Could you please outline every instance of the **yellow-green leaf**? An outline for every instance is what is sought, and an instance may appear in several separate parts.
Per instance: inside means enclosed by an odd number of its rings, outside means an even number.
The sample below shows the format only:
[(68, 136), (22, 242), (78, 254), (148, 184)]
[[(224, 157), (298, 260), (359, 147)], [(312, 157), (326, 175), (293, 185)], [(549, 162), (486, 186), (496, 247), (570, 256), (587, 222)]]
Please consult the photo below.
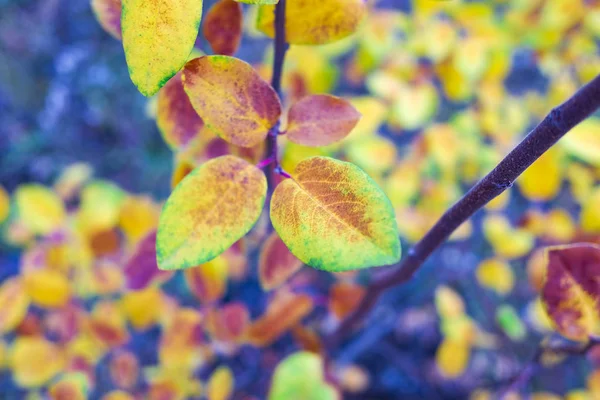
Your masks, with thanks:
[(160, 269), (169, 270), (193, 267), (215, 258), (247, 233), (259, 218), (265, 200), (267, 188), (266, 178), (260, 169), (237, 157), (226, 155), (211, 160), (203, 164), (187, 175), (175, 189), (164, 205), (160, 218), (157, 236), (157, 261)]
[(390, 264), (398, 261), (400, 257), (400, 245), (394, 211), (388, 198), (369, 176), (355, 165), (326, 157), (313, 157), (300, 162), (297, 166), (292, 179), (285, 180), (276, 187), (271, 202), (271, 219), (275, 229), (293, 254), (305, 263), (313, 267), (333, 271), (341, 271)]
[[(366, 13), (366, 3), (362, 0), (288, 0), (286, 4), (286, 40), (292, 44), (298, 44), (313, 45), (329, 43), (345, 38), (355, 32)], [(274, 5), (269, 5), (260, 6), (257, 27), (263, 32), (271, 37), (274, 36)]]
[(53, 192), (49, 189), (43, 186), (35, 184), (28, 184), (19, 187), (16, 192), (15, 197), (16, 204), (19, 216), (21, 220), (28, 229), (35, 233), (44, 235), (50, 233), (60, 227), (66, 217), (66, 213), (64, 205), (61, 199)]
[(203, 0), (123, 0), (121, 23), (122, 27), (123, 45), (131, 79), (141, 93), (146, 96), (150, 96), (154, 94), (173, 76), (181, 69), (186, 62), (193, 48), (199, 28), (202, 12)]
[(207, 127), (225, 140), (235, 145), (245, 147), (252, 147), (264, 140), (268, 132), (277, 122), (281, 113), (281, 106), (277, 94), (267, 82), (247, 63), (234, 57), (224, 56), (205, 56), (189, 61), (185, 66), (183, 76), (184, 88), (194, 108), (203, 120)]
[(275, 370), (268, 398), (270, 400), (337, 400), (339, 397), (336, 390), (324, 380), (324, 365), (323, 361), (319, 355), (308, 352), (299, 352), (293, 354), (282, 360)]

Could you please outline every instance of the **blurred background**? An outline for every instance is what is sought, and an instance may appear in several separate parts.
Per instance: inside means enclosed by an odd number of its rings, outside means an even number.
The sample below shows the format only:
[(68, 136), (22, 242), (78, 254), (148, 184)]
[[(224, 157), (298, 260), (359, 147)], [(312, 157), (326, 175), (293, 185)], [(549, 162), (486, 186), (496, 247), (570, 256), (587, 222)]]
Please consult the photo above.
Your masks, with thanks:
[[(171, 191), (173, 174), (182, 164), (182, 150), (167, 145), (156, 125), (156, 98), (144, 98), (130, 81), (121, 42), (105, 31), (86, 0), (0, 0), (0, 174), (2, 235), (0, 261), (0, 398), (106, 399), (149, 398), (155, 399), (200, 398), (202, 393), (211, 400), (267, 398), (274, 369), (283, 358), (300, 350), (320, 350), (319, 338), (353, 309), (372, 273), (330, 274), (304, 267), (275, 291), (266, 291), (256, 270), (265, 241), (264, 224), (220, 260), (229, 272), (219, 279), (200, 273), (161, 274), (155, 269), (152, 240), (160, 205)], [(396, 210), (404, 250), (417, 241), (447, 208), (492, 167), (553, 108), (600, 72), (600, 2), (593, 0), (504, 0), (486, 1), (382, 0), (369, 2), (367, 15), (356, 35), (324, 46), (291, 46), (283, 82), (288, 104), (310, 93), (331, 93), (349, 98), (364, 117), (359, 126), (339, 145), (314, 150), (282, 141), (283, 165), (289, 172), (300, 159), (317, 154), (330, 155), (357, 163), (382, 186)], [(541, 307), (538, 294), (543, 281), (544, 263), (537, 248), (586, 240), (599, 242), (600, 224), (600, 118), (595, 115), (524, 173), (515, 186), (458, 230), (410, 283), (386, 293), (363, 327), (328, 352), (332, 360), (324, 376), (345, 399), (494, 399), (529, 363), (543, 338), (559, 338)], [(513, 398), (550, 398), (599, 399), (600, 349), (596, 357), (571, 357), (543, 368), (513, 393)], [(269, 337), (248, 342), (220, 331), (221, 316), (248, 312), (250, 328), (260, 321), (270, 330), (269, 307), (301, 307), (300, 318)], [(270, 76), (272, 40), (255, 28), (256, 8), (244, 5), (244, 34), (236, 56), (254, 65), (266, 79)], [(14, 193), (33, 183), (45, 187), (50, 194), (36, 187), (20, 201)], [(209, 55), (212, 50), (200, 32), (196, 48)], [(205, 0), (204, 14), (215, 1)]]

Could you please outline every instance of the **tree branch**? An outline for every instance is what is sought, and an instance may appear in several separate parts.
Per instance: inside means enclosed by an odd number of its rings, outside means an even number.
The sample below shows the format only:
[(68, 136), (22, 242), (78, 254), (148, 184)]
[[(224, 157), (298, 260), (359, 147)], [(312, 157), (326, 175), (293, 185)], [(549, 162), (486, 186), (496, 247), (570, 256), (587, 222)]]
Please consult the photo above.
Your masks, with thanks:
[(414, 245), (400, 263), (378, 275), (367, 288), (366, 294), (354, 313), (341, 323), (338, 327), (327, 339), (327, 343), (334, 346), (345, 335), (357, 327), (369, 313), (382, 293), (387, 289), (401, 284), (409, 280), (428, 258), (451, 234), (457, 228), (477, 211), (512, 185), (518, 176), (571, 129), (589, 116), (600, 107), (600, 74), (590, 82), (581, 88), (567, 101), (554, 109), (487, 175), (446, 212), (418, 243)]

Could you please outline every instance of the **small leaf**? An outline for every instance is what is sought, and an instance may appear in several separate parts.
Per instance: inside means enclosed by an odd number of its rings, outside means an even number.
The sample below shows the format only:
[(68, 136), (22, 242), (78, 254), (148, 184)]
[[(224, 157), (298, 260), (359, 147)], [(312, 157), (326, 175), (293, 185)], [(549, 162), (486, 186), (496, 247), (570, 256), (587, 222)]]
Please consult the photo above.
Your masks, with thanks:
[(280, 1), (278, 0), (235, 0), (238, 2), (248, 4), (267, 5), (272, 4), (276, 4)]
[(218, 309), (210, 309), (206, 321), (206, 329), (215, 340), (225, 342), (237, 342), (243, 340), (246, 334), (250, 320), (250, 315), (248, 309), (244, 303), (238, 302), (234, 302), (225, 305)]
[(476, 277), (480, 285), (489, 289), (496, 291), (498, 294), (503, 295), (508, 294), (514, 286), (514, 274), (509, 264), (498, 259), (488, 259), (481, 262), (477, 268)]
[(15, 329), (25, 318), (30, 302), (29, 298), (26, 293), (20, 278), (18, 277), (13, 277), (3, 281), (0, 286), (0, 333), (3, 334), (7, 333)]
[(276, 93), (268, 83), (247, 63), (234, 57), (222, 56), (205, 56), (189, 61), (184, 68), (183, 77), (184, 88), (194, 108), (204, 121), (208, 128), (225, 140), (235, 145), (243, 147), (253, 147), (265, 139), (268, 132), (277, 122), (281, 113), (281, 105)]
[(121, 11), (122, 7), (121, 0), (91, 0), (91, 6), (98, 21), (104, 30), (120, 41), (122, 37), (121, 32)]
[(71, 289), (67, 277), (62, 273), (58, 271), (46, 268), (29, 271), (23, 275), (23, 282), (26, 293), (31, 299), (32, 303), (44, 308), (56, 308), (64, 305), (69, 301), (71, 294)]
[(305, 263), (313, 267), (330, 271), (341, 271), (396, 263), (400, 257), (400, 245), (394, 212), (389, 200), (371, 178), (353, 164), (326, 157), (311, 157), (299, 163), (291, 179), (285, 180), (276, 187), (271, 202), (271, 219), (275, 229), (293, 254)]
[(449, 379), (457, 378), (463, 374), (467, 368), (470, 357), (470, 347), (467, 342), (459, 340), (445, 338), (439, 346), (436, 353), (436, 364), (442, 376)]
[(47, 383), (54, 377), (61, 372), (64, 366), (64, 357), (59, 347), (42, 337), (18, 337), (12, 345), (11, 364), (13, 379), (18, 386), (29, 388), (41, 386)]
[(121, 23), (122, 27), (123, 45), (131, 79), (141, 93), (145, 96), (152, 96), (172, 77), (181, 69), (186, 62), (194, 46), (200, 24), (203, 0), (123, 0)]
[(357, 284), (348, 282), (339, 282), (331, 286), (329, 300), (329, 311), (339, 319), (343, 319), (355, 309), (360, 303), (365, 294), (365, 288)]
[(586, 341), (590, 335), (600, 333), (600, 282), (597, 278), (600, 274), (600, 247), (593, 244), (582, 243), (566, 246), (552, 247), (547, 249), (547, 266), (546, 279), (541, 294), (546, 311), (560, 334), (572, 340), (579, 341)]
[(276, 340), (283, 334), (297, 324), (313, 310), (313, 302), (310, 296), (303, 294), (295, 294), (284, 291), (277, 294), (271, 301), (264, 315), (263, 315), (252, 324), (248, 333), (249, 338), (249, 342), (257, 346), (268, 346)]
[(168, 271), (162, 271), (158, 269), (156, 254), (156, 231), (153, 231), (140, 241), (134, 252), (125, 265), (123, 273), (125, 277), (126, 287), (131, 290), (138, 290), (143, 289), (158, 280), (165, 281), (171, 277), (172, 272)]
[(10, 212), (10, 198), (8, 194), (4, 188), (0, 185), (0, 223), (4, 222), (8, 216)]
[(209, 43), (214, 53), (229, 56), (233, 55), (237, 50), (241, 41), (243, 19), (242, 14), (242, 8), (240, 4), (232, 0), (218, 0), (210, 9), (205, 16), (203, 24), (203, 33), (206, 39)]
[(208, 400), (227, 400), (231, 397), (234, 387), (234, 377), (232, 371), (227, 367), (222, 366), (216, 369), (209, 379), (207, 385), (207, 396)]
[[(355, 32), (366, 13), (366, 3), (362, 0), (308, 0), (302, 1), (294, 0), (288, 2), (286, 6), (286, 40), (292, 44), (298, 44), (313, 45), (329, 43), (345, 38)], [(260, 6), (257, 25), (259, 29), (270, 37), (274, 36), (274, 5), (269, 5)]]
[(185, 271), (185, 277), (187, 285), (191, 291), (201, 303), (209, 303), (219, 300), (225, 293), (227, 284), (228, 272), (228, 267), (226, 259), (222, 256), (219, 256), (194, 268), (190, 268)]
[(15, 196), (16, 206), (21, 220), (28, 229), (37, 234), (45, 235), (59, 228), (66, 218), (66, 213), (64, 205), (61, 199), (53, 192), (49, 189), (43, 186), (35, 184), (27, 184), (19, 187), (16, 192)]
[(286, 135), (292, 142), (308, 146), (325, 146), (340, 140), (347, 136), (357, 124), (360, 118), (358, 111), (347, 101), (341, 98), (329, 95), (311, 95), (303, 98), (294, 104), (289, 111), (288, 118), (288, 125)]
[(302, 267), (303, 263), (294, 256), (279, 237), (274, 231), (265, 242), (262, 248), (259, 259), (259, 278), (262, 288), (266, 291), (274, 289), (280, 286)]
[(513, 340), (518, 341), (522, 340), (526, 337), (527, 333), (526, 327), (521, 320), (518, 314), (512, 306), (508, 305), (502, 305), (497, 309), (496, 314), (496, 319), (498, 323), (507, 336)]
[(247, 233), (257, 221), (262, 211), (267, 191), (266, 178), (261, 170), (243, 160), (233, 156), (222, 156), (206, 162), (185, 177), (167, 200), (161, 214), (157, 236), (157, 259), (159, 268), (167, 270), (187, 268), (196, 266), (215, 258)]
[(276, 368), (273, 376), (268, 398), (270, 400), (336, 400), (340, 397), (335, 388), (327, 383), (324, 379), (324, 363), (322, 359), (319, 355), (308, 352), (297, 352), (283, 359)]
[(187, 95), (184, 90), (182, 79), (182, 72), (179, 72), (164, 85), (158, 93), (156, 121), (163, 138), (168, 145), (174, 149), (181, 149), (187, 146), (202, 130), (204, 123), (193, 108)]
[(161, 303), (163, 299), (162, 292), (156, 287), (149, 287), (139, 291), (126, 292), (121, 299), (121, 308), (134, 329), (142, 331), (148, 329), (157, 322), (161, 309)]

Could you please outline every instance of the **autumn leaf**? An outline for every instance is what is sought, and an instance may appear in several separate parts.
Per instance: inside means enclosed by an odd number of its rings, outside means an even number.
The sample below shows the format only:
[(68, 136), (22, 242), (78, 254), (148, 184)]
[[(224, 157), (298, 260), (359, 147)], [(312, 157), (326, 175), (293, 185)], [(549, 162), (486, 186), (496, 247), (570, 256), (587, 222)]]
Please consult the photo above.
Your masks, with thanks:
[(125, 279), (126, 287), (131, 290), (138, 290), (143, 289), (155, 282), (168, 280), (171, 276), (172, 272), (166, 271), (162, 271), (158, 269), (156, 254), (156, 240), (157, 232), (153, 231), (140, 241), (131, 257), (127, 261), (123, 269)]
[(187, 146), (203, 129), (204, 123), (193, 108), (187, 95), (184, 90), (182, 79), (182, 72), (179, 72), (163, 86), (158, 93), (156, 121), (163, 138), (168, 145), (174, 149), (181, 149)]
[(222, 156), (206, 162), (187, 175), (175, 189), (164, 205), (159, 222), (156, 250), (159, 269), (169, 270), (193, 267), (213, 259), (223, 252), (248, 232), (259, 218), (266, 196), (267, 187), (266, 178), (261, 170), (241, 159), (233, 156)]
[(59, 228), (66, 218), (66, 211), (62, 200), (53, 192), (49, 189), (43, 186), (35, 184), (27, 184), (19, 187), (15, 194), (15, 201), (19, 216), (26, 227), (34, 233), (39, 234), (46, 235)]
[(98, 21), (104, 30), (120, 41), (122, 37), (121, 30), (121, 14), (122, 4), (121, 0), (91, 0), (91, 6)]
[(242, 8), (240, 4), (232, 0), (219, 0), (210, 8), (205, 17), (203, 23), (203, 33), (214, 53), (229, 56), (233, 55), (237, 50), (241, 41), (243, 17), (242, 14)]
[[(366, 13), (366, 3), (361, 0), (291, 0), (286, 5), (286, 40), (292, 44), (316, 45), (334, 42), (344, 38), (355, 32)], [(270, 37), (274, 36), (274, 5), (262, 5), (259, 10), (257, 25), (259, 29)]]
[(349, 282), (340, 282), (333, 284), (330, 290), (329, 302), (328, 306), (331, 313), (341, 320), (347, 317), (361, 302), (365, 294), (365, 288), (357, 284)]
[(285, 180), (276, 187), (271, 202), (271, 219), (275, 229), (293, 254), (305, 263), (313, 267), (330, 271), (341, 271), (395, 263), (400, 259), (400, 245), (394, 212), (389, 200), (371, 178), (353, 164), (326, 157), (311, 157), (299, 163), (291, 179)]
[(123, 0), (121, 24), (124, 51), (131, 79), (141, 93), (145, 96), (152, 96), (172, 77), (181, 69), (186, 62), (193, 48), (197, 35), (201, 19), (203, 0), (157, 0), (153, 1), (137, 0)]
[(286, 137), (291, 141), (302, 145), (311, 146), (325, 146), (338, 141), (347, 136), (357, 124), (360, 118), (358, 111), (346, 100), (330, 95), (314, 95), (306, 96), (291, 106), (288, 116), (288, 124), (286, 132)]
[(234, 57), (222, 56), (204, 56), (190, 61), (185, 65), (183, 76), (184, 88), (194, 108), (203, 120), (209, 129), (222, 138), (235, 145), (243, 147), (253, 147), (265, 139), (269, 131), (277, 122), (281, 113), (281, 107), (277, 94), (267, 82), (263, 80), (255, 70), (247, 63)]
[(231, 397), (234, 387), (234, 377), (232, 371), (227, 367), (221, 366), (215, 370), (209, 379), (207, 385), (207, 396), (208, 400), (227, 400)]
[(442, 376), (448, 379), (453, 379), (462, 375), (465, 371), (468, 365), (471, 351), (470, 346), (467, 342), (460, 340), (445, 338), (439, 346), (436, 352), (436, 364)]
[(337, 400), (339, 396), (335, 388), (327, 383), (324, 378), (324, 363), (322, 359), (319, 355), (308, 352), (297, 352), (287, 357), (280, 362), (274, 372), (268, 398), (270, 400)]
[(280, 1), (278, 0), (235, 0), (238, 2), (248, 4), (254, 4), (258, 5), (269, 4), (276, 4)]
[(274, 231), (265, 242), (260, 253), (258, 270), (260, 283), (263, 289), (267, 291), (274, 289), (280, 286), (302, 267), (303, 263), (294, 256), (279, 237)]
[(249, 311), (245, 304), (240, 302), (233, 302), (216, 309), (209, 309), (206, 318), (206, 328), (215, 340), (226, 342), (236, 342), (244, 339), (249, 325), (250, 319)]
[(15, 329), (25, 317), (30, 304), (30, 300), (25, 291), (21, 278), (17, 277), (4, 279), (0, 286), (0, 333), (5, 334)]
[(589, 336), (600, 332), (600, 282), (597, 278), (600, 274), (600, 246), (593, 244), (582, 243), (572, 245), (551, 247), (546, 250), (547, 268), (545, 281), (541, 294), (544, 307), (559, 333), (572, 340), (579, 341), (587, 341)]
[(190, 290), (201, 303), (209, 303), (219, 300), (225, 294), (228, 275), (228, 267), (226, 259), (222, 256), (217, 257), (194, 268), (189, 268), (184, 272), (187, 285)]
[(13, 379), (19, 386), (27, 388), (38, 387), (47, 383), (54, 377), (60, 373), (64, 366), (64, 355), (58, 346), (42, 337), (18, 337), (13, 343), (11, 351), (11, 366)]

